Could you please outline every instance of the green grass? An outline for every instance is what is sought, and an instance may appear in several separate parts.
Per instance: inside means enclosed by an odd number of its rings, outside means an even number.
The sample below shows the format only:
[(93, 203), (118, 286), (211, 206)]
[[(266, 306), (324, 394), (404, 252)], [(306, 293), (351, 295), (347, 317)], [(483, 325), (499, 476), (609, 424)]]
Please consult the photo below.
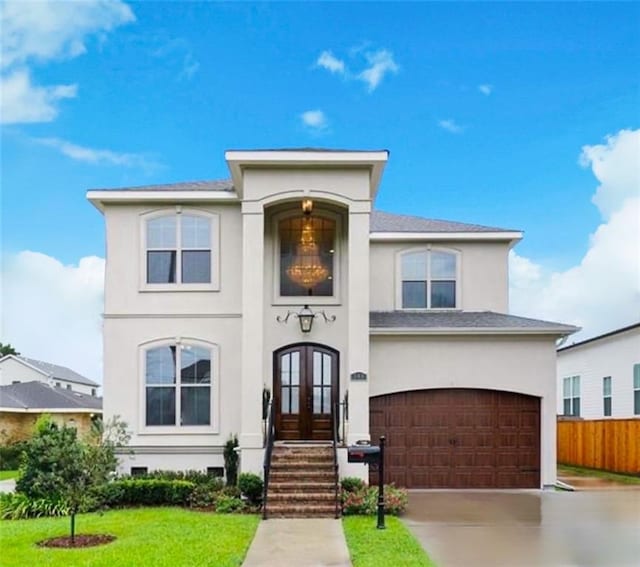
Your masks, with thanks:
[(600, 470), (566, 465), (558, 465), (558, 474), (561, 475), (563, 474), (595, 477), (616, 482), (627, 484), (640, 484), (640, 477)]
[(112, 543), (97, 547), (81, 549), (50, 549), (36, 547), (36, 541), (69, 534), (69, 518), (48, 518), (14, 521), (1, 521), (0, 526), (0, 536), (3, 567), (46, 566), (83, 567), (94, 566), (117, 567), (122, 566), (187, 567), (221, 567), (241, 565), (259, 522), (258, 515), (220, 515), (177, 508), (142, 508), (106, 512), (103, 516), (96, 513), (76, 516), (77, 534), (103, 533), (115, 535), (118, 539)]
[(13, 479), (17, 478), (19, 471), (17, 470), (4, 470), (0, 471), (0, 481), (4, 480)]
[(415, 538), (397, 517), (385, 517), (386, 530), (376, 530), (376, 518), (364, 516), (348, 516), (343, 519), (344, 531), (352, 562), (354, 567), (388, 567), (392, 566), (415, 567), (436, 567), (430, 559)]

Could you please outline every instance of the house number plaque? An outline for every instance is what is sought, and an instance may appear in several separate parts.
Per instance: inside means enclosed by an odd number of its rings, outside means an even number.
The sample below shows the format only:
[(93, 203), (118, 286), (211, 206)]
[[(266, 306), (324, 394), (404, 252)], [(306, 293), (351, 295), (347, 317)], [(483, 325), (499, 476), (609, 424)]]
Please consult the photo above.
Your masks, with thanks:
[(363, 372), (355, 372), (351, 374), (351, 380), (354, 381), (366, 381), (367, 379), (367, 374)]

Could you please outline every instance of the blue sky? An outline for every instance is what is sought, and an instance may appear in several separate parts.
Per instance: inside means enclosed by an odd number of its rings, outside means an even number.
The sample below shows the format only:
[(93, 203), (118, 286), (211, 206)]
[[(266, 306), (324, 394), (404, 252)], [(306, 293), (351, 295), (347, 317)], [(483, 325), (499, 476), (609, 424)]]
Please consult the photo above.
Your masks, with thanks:
[[(622, 159), (629, 177), (609, 192), (637, 196), (637, 167), (630, 158), (638, 147), (639, 110), (640, 3), (304, 3), (253, 4), (89, 2), (82, 3), (3, 4), (2, 223), (5, 279), (25, 277), (12, 262), (27, 250), (45, 255), (66, 267), (79, 267), (82, 258), (104, 256), (103, 221), (84, 197), (86, 189), (228, 177), (224, 149), (312, 146), (364, 149), (389, 149), (391, 154), (376, 206), (383, 210), (525, 230), (525, 239), (516, 249), (523, 287), (532, 276), (538, 293), (554, 277), (581, 265), (593, 245), (595, 233), (611, 219), (591, 201), (597, 189), (611, 180), (596, 173), (596, 161)], [(4, 340), (24, 339), (13, 323), (5, 321)], [(622, 322), (606, 320), (600, 327)]]

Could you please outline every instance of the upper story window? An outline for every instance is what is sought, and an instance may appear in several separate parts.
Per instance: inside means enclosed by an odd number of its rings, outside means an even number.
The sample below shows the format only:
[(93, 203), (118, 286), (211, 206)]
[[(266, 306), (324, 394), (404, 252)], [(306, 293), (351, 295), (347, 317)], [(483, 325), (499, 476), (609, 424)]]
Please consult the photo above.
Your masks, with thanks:
[(279, 296), (334, 296), (336, 220), (316, 214), (311, 215), (311, 202), (307, 199), (303, 204), (303, 215), (281, 219), (278, 224), (279, 250)]
[(606, 418), (612, 415), (612, 378), (609, 376), (602, 378), (603, 384), (603, 414)]
[(216, 219), (215, 215), (197, 214), (193, 212), (183, 212), (177, 211), (147, 219), (145, 225), (146, 283), (154, 285), (161, 284), (211, 284), (215, 282), (215, 274), (213, 256)]
[(172, 343), (147, 349), (145, 353), (145, 425), (150, 426), (211, 426), (212, 349), (191, 344), (180, 344)]
[(571, 377), (567, 377), (563, 379), (563, 415), (568, 416), (573, 416), (577, 417), (580, 416), (580, 376), (573, 376)]
[(400, 258), (401, 281), (401, 308), (406, 309), (422, 309), (455, 308), (459, 306), (457, 298), (458, 292), (458, 254), (452, 251), (429, 249), (404, 252)]

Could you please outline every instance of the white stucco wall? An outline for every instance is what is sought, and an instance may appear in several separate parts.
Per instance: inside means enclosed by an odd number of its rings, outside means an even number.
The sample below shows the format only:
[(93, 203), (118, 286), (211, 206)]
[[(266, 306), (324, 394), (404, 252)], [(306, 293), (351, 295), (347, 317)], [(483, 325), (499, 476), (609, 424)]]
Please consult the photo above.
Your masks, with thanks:
[(556, 394), (555, 371), (556, 359), (554, 337), (460, 336), (427, 336), (417, 337), (371, 336), (371, 372), (370, 395), (374, 396), (397, 392), (430, 388), (475, 388), (501, 390), (541, 397), (541, 485), (553, 485), (556, 479), (556, 423), (555, 406)]
[(587, 419), (604, 419), (603, 384), (603, 377), (610, 376), (612, 391), (612, 418), (629, 418), (634, 417), (633, 368), (634, 364), (640, 364), (640, 326), (636, 328), (565, 350), (558, 351), (557, 376), (558, 382), (557, 393), (557, 414), (563, 414), (563, 378), (573, 376), (580, 376), (580, 402), (581, 408), (580, 417)]
[(460, 252), (460, 271), (459, 292), (460, 304), (456, 308), (466, 310), (490, 310), (504, 313), (508, 313), (508, 258), (509, 244), (492, 242), (436, 242), (432, 243), (402, 242), (376, 242), (371, 243), (371, 263), (372, 269), (370, 274), (371, 310), (382, 311), (398, 309), (397, 297), (401, 284), (401, 276), (398, 263), (398, 254), (403, 251), (423, 248), (429, 244), (436, 248), (448, 248)]

